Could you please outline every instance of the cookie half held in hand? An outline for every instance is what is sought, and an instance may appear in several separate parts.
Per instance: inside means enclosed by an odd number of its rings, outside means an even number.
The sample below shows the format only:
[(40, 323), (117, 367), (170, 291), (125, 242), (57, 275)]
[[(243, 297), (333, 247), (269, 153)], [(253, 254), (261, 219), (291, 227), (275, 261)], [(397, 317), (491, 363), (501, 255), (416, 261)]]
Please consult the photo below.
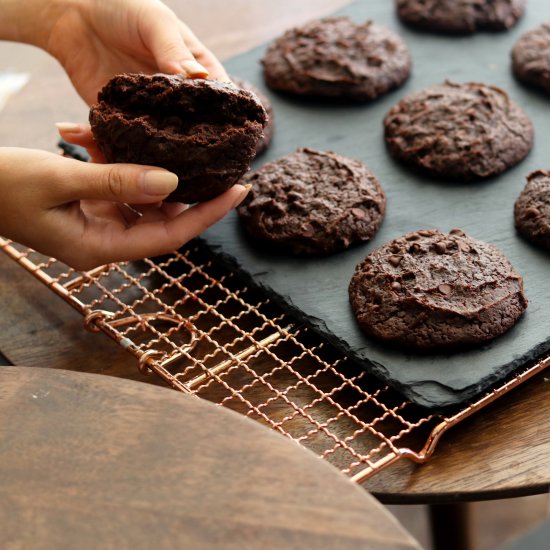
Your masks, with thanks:
[(391, 154), (397, 159), (433, 176), (465, 181), (496, 176), (523, 160), (532, 148), (534, 133), (533, 125), (524, 111), (510, 99), (507, 93), (500, 88), (479, 83), (459, 83), (448, 82), (408, 95), (391, 109), (385, 118), (384, 123), (386, 144)]
[(421, 230), (407, 234), (376, 249), (357, 266), (349, 286), (350, 302), (361, 329), (370, 336), (406, 350), (429, 351), (456, 351), (487, 342), (506, 332), (515, 324), (525, 310), (528, 303), (523, 291), (523, 280), (503, 254), (495, 247), (467, 236), (462, 230), (454, 229), (448, 234), (435, 230)]
[(550, 251), (550, 170), (540, 170), (530, 174), (527, 178), (527, 183), (515, 203), (514, 211), (515, 223), (517, 229), (522, 236), (529, 241)]
[(295, 255), (324, 255), (348, 248), (353, 244), (370, 240), (379, 228), (384, 215), (386, 204), (385, 194), (377, 179), (362, 162), (344, 157), (332, 152), (322, 152), (302, 147), (293, 153), (265, 165), (260, 170), (246, 175), (239, 183), (252, 185), (248, 195), (238, 208), (239, 218), (246, 231), (254, 241)]
[(91, 107), (90, 122), (94, 138), (109, 163), (134, 163), (162, 167), (178, 175), (179, 181), (178, 187), (167, 200), (191, 203), (206, 201), (222, 193), (236, 183), (247, 170), (255, 154), (257, 142), (263, 137), (263, 128), (266, 123), (266, 112), (255, 95), (225, 82), (200, 79), (189, 79), (176, 75), (121, 74), (111, 79), (99, 93), (98, 103)]
[(266, 84), (273, 89), (298, 95), (325, 97), (357, 101), (372, 100), (403, 84), (409, 76), (411, 69), (411, 57), (405, 42), (393, 32), (370, 21), (358, 24), (347, 17), (332, 17), (311, 22), (289, 30), (271, 44), (262, 60)]
[(515, 25), (524, 12), (527, 0), (394, 0), (399, 18), (405, 23), (417, 28), (429, 31), (446, 33), (467, 34), (482, 30), (493, 31), (504, 31)]
[(266, 111), (267, 117), (266, 125), (263, 130), (263, 137), (256, 143), (256, 155), (259, 155), (267, 149), (271, 143), (274, 131), (274, 113), (272, 105), (269, 99), (255, 86), (251, 83), (243, 79), (231, 75), (230, 79), (237, 87), (253, 93), (255, 94)]
[(522, 35), (513, 48), (511, 54), (513, 72), (517, 79), (531, 85), (550, 93), (550, 22), (546, 22), (538, 27)]

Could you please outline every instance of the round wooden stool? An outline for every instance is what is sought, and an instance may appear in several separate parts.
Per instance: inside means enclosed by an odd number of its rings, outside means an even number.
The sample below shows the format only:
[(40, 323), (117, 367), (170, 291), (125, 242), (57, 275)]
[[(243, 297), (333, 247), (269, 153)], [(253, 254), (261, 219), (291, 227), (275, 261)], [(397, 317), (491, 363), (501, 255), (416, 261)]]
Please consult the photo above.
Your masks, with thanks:
[(111, 377), (42, 368), (0, 367), (0, 547), (81, 548), (360, 548), (409, 549), (420, 548), (393, 517), (371, 496), (321, 459), (274, 432), (228, 410), (175, 391)]

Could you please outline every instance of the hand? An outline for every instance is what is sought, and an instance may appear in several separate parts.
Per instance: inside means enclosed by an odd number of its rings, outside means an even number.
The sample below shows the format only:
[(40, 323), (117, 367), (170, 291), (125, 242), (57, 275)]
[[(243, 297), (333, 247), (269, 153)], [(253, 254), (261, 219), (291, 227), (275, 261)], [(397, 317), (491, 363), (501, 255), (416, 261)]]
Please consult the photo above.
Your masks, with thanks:
[(209, 77), (215, 79), (229, 80), (224, 68), (212, 53), (203, 45), (186, 25), (165, 5), (159, 0), (86, 0), (78, 2), (56, 0), (62, 9), (50, 11), (51, 26), (42, 46), (61, 62), (81, 97), (89, 104), (96, 103), (98, 92), (105, 83), (116, 74), (126, 72), (185, 74), (190, 77)]
[[(167, 253), (176, 249), (217, 221), (244, 199), (249, 189), (237, 184), (218, 197), (187, 209), (183, 204), (160, 202), (177, 186), (177, 176), (165, 170), (148, 166), (121, 164), (108, 165), (82, 162), (41, 151), (16, 148), (0, 148), (0, 191), (2, 198), (2, 214), (0, 218), (0, 234), (49, 256), (55, 257), (78, 270), (85, 270), (114, 261), (134, 260)], [(85, 141), (87, 133), (82, 131), (81, 141)]]

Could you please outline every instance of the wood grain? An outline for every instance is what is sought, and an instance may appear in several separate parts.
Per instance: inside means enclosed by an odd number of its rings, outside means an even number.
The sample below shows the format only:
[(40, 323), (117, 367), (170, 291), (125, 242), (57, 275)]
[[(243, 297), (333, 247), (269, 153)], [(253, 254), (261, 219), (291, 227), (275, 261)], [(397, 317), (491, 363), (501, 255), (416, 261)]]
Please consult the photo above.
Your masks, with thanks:
[(283, 437), (235, 413), (184, 394), (133, 382), (94, 375), (40, 368), (4, 367), (0, 369), (0, 523), (0, 545), (4, 548), (157, 548), (355, 548), (406, 549), (421, 548), (377, 501), (328, 464)]
[(83, 324), (83, 317), (5, 255), (0, 253), (0, 302), (2, 310), (0, 317), (0, 348), (12, 364), (26, 364), (38, 367), (48, 367), (104, 374), (148, 382), (159, 385), (165, 385), (160, 378), (141, 374), (137, 368), (135, 359), (107, 337), (86, 331)]
[(383, 501), (389, 503), (449, 502), (503, 498), (549, 492), (550, 485), (550, 375), (543, 372), (466, 421), (453, 428), (440, 442), (433, 457), (423, 465), (414, 465), (406, 460), (369, 480), (365, 486)]
[[(377, 475), (365, 486), (385, 502), (441, 502), (504, 497), (548, 491), (550, 483), (550, 385), (544, 373), (444, 436), (434, 455), (426, 465), (420, 466), (404, 461)], [(102, 334), (90, 334), (83, 329), (81, 317), (69, 306), (5, 256), (0, 253), (0, 350), (13, 363), (99, 373), (162, 384), (158, 378), (140, 376), (135, 360)], [(57, 63), (39, 50), (23, 45), (0, 43), (0, 65), (31, 71), (33, 78), (21, 94), (11, 100), (0, 116), (0, 145), (18, 145), (55, 150), (56, 134), (53, 124), (60, 120), (86, 120), (87, 109), (72, 89), (70, 83)], [(239, 0), (231, 3), (231, 14), (219, 7), (228, 5), (220, 0), (190, 1), (169, 3), (184, 15), (186, 20), (220, 57), (225, 57), (269, 38), (299, 18), (306, 19), (338, 7), (345, 3), (340, 1), (301, 0), (298, 9), (292, 0)]]

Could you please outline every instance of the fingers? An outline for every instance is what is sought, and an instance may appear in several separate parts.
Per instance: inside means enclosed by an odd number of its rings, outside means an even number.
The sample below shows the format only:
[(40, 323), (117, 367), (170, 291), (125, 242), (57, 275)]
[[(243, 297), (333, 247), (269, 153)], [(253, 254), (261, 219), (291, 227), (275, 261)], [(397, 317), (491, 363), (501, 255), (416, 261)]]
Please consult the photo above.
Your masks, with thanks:
[(90, 155), (92, 162), (99, 163), (105, 163), (106, 161), (103, 155), (99, 149), (93, 137), (90, 126), (91, 125), (66, 122), (62, 122), (60, 123), (56, 123), (60, 136), (66, 141), (70, 143), (84, 147)]
[[(136, 204), (149, 204), (161, 201), (176, 188), (178, 179), (176, 175), (160, 168), (118, 164), (105, 166), (98, 170), (93, 169), (76, 170), (73, 165), (59, 184), (59, 193), (56, 198), (67, 201), (85, 199), (91, 199), (113, 201), (123, 203), (132, 202)], [(69, 122), (60, 122), (56, 124), (62, 138), (69, 142), (88, 149), (93, 163), (106, 164), (105, 158), (95, 143), (89, 124), (76, 124)]]
[[(243, 199), (248, 191), (247, 187), (236, 185), (218, 197), (185, 210), (183, 205), (159, 205), (161, 198), (177, 186), (177, 177), (169, 172), (152, 167), (126, 164), (117, 165), (84, 163), (47, 152), (13, 148), (0, 148), (0, 190), (4, 191), (0, 214), (0, 234), (26, 245), (48, 256), (56, 257), (77, 269), (89, 269), (108, 262), (140, 259), (173, 251), (220, 219)], [(119, 208), (125, 203), (131, 204), (135, 211), (128, 214)], [(153, 188), (144, 201), (144, 183)], [(151, 204), (146, 208), (134, 204)]]
[(197, 236), (206, 229), (220, 220), (232, 209), (242, 202), (251, 188), (250, 184), (245, 186), (237, 184), (221, 195), (209, 201), (194, 205), (182, 214), (167, 224), (167, 231), (173, 233), (176, 239), (184, 236), (185, 242)]
[(161, 168), (131, 164), (103, 164), (85, 163), (70, 159), (60, 157), (58, 162), (52, 163), (48, 179), (49, 183), (48, 188), (43, 192), (48, 194), (53, 206), (69, 202), (89, 199), (134, 204), (152, 204), (160, 202), (176, 189), (178, 182), (177, 175)]
[(172, 74), (182, 74), (194, 78), (211, 78), (229, 81), (229, 77), (219, 60), (203, 45), (189, 28), (170, 10), (166, 8), (161, 11), (159, 16), (152, 17), (140, 25), (140, 35), (146, 46), (151, 50), (161, 72)]
[(248, 192), (250, 187), (237, 184), (223, 194), (209, 201), (197, 205), (184, 211), (174, 218), (163, 221), (140, 224), (135, 225), (122, 231), (118, 226), (101, 226), (99, 229), (92, 224), (87, 224), (86, 247), (88, 254), (84, 261), (74, 260), (73, 265), (77, 263), (79, 269), (86, 269), (114, 261), (127, 261), (156, 256), (174, 251), (225, 216), (228, 212), (242, 201)]
[(131, 208), (135, 215), (134, 220), (138, 223), (147, 223), (157, 221), (163, 221), (174, 218), (190, 207), (185, 204), (177, 202), (163, 202), (155, 205), (127, 205), (127, 208)]
[(179, 20), (173, 12), (163, 6), (163, 9), (158, 10), (153, 17), (148, 18), (140, 24), (140, 35), (146, 47), (150, 49), (158, 65), (160, 71), (172, 74), (184, 74), (189, 77), (198, 78), (207, 78), (210, 72), (194, 58), (193, 54), (186, 44), (179, 28)]
[(209, 69), (209, 78), (230, 82), (229, 76), (221, 63), (211, 51), (207, 48), (202, 43), (191, 30), (181, 20), (179, 23), (180, 32), (183, 39), (199, 62)]

